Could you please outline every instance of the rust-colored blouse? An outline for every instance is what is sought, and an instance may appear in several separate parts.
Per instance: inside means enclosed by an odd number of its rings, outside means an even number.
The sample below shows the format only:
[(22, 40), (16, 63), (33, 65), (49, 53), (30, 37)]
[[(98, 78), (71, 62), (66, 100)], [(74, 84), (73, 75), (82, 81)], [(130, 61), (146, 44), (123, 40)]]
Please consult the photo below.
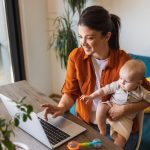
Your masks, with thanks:
[[(89, 95), (90, 94), (94, 91), (96, 82), (96, 78), (94, 69), (91, 58), (90, 56), (87, 56), (82, 48), (76, 48), (70, 53), (67, 68), (66, 79), (61, 93), (65, 93), (69, 96), (74, 100), (76, 101), (76, 111), (78, 116), (85, 121), (85, 122), (90, 123), (90, 112), (92, 104), (92, 102), (87, 104), (83, 103), (85, 102), (78, 99), (83, 94)], [(103, 70), (101, 75), (100, 82), (100, 87), (102, 87), (114, 81), (118, 80), (120, 68), (123, 66), (126, 61), (130, 59), (130, 56), (122, 50), (111, 50), (110, 53), (108, 60), (108, 64), (106, 66), (105, 70)], [(103, 97), (103, 101), (109, 100), (110, 96)], [(149, 89), (150, 91), (150, 87), (149, 85)]]

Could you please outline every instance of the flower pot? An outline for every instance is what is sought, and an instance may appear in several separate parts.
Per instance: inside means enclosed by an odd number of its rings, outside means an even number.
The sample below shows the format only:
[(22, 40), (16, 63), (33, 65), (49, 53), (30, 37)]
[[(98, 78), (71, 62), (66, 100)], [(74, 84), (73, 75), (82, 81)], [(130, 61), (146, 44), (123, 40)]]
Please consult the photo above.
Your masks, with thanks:
[(13, 143), (15, 146), (15, 150), (29, 150), (29, 148), (26, 144), (19, 142), (13, 142)]

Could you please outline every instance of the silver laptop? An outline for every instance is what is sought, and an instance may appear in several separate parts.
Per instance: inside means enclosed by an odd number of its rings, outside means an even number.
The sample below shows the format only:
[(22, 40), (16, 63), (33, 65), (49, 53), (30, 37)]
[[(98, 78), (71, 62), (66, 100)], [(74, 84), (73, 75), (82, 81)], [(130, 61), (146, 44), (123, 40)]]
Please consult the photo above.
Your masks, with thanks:
[[(65, 118), (61, 116), (60, 116), (56, 118), (52, 118), (50, 114), (48, 117), (48, 121), (47, 123), (44, 119), (44, 112), (41, 112), (37, 114), (33, 112), (32, 111), (31, 116), (32, 120), (27, 119), (29, 120), (27, 122), (23, 122), (21, 119), (20, 122), (19, 127), (31, 135), (39, 141), (51, 149), (57, 148), (57, 147), (66, 142), (72, 138), (87, 130), (85, 128)], [(9, 98), (1, 94), (0, 93), (0, 98), (5, 106), (11, 117), (14, 117), (17, 112), (19, 111), (14, 102)]]

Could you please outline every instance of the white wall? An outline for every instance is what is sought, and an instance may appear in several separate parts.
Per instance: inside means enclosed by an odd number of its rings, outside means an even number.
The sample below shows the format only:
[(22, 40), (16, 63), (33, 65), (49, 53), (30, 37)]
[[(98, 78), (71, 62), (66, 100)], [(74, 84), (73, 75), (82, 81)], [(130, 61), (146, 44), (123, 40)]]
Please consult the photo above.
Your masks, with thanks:
[(51, 80), (52, 82), (51, 71), (50, 52), (48, 49), (48, 13), (47, 0), (19, 0), (20, 4), (21, 21), (22, 31), (23, 40), (23, 44), (25, 59), (25, 64), (27, 77), (27, 81), (34, 87), (38, 90), (48, 95), (50, 95), (49, 94), (51, 90)]
[(122, 48), (129, 52), (142, 55), (150, 56), (150, 44), (149, 40), (150, 32), (150, 11), (149, 7), (150, 5), (150, 1), (148, 0), (115, 0), (113, 1), (112, 12), (113, 12), (117, 14), (121, 17), (122, 22), (121, 35), (120, 39), (121, 45)]
[[(50, 49), (51, 57), (51, 80), (52, 78), (51, 83), (51, 93), (54, 93), (61, 94), (61, 89), (63, 85), (65, 78), (65, 76), (66, 70), (61, 68), (60, 62), (59, 59), (56, 58), (56, 54), (54, 49), (52, 48)], [(52, 23), (54, 23), (54, 19), (58, 16), (62, 15), (64, 12), (64, 7), (63, 0), (48, 0), (48, 13), (49, 23), (48, 21), (49, 25), (49, 31), (51, 30), (55, 30), (54, 24)]]
[[(48, 39), (47, 31), (52, 29), (53, 30), (54, 28), (51, 21), (48, 20), (56, 17), (57, 15), (62, 14), (64, 6), (63, 5), (63, 0), (20, 0), (22, 9), (21, 8), (24, 43), (26, 67), (27, 71), (28, 79), (30, 83), (41, 91), (47, 94), (56, 93), (60, 94), (61, 89), (65, 79), (65, 70), (61, 70), (60, 63), (56, 58), (55, 53), (53, 49), (47, 51)], [(109, 13), (114, 13), (120, 16), (122, 24), (121, 30), (121, 34), (120, 38), (121, 48), (131, 53), (150, 56), (150, 44), (149, 40), (150, 30), (149, 25), (150, 27), (150, 18), (149, 20), (150, 9), (148, 8), (150, 5), (150, 0), (88, 0), (87, 6), (91, 5), (98, 4), (103, 6), (111, 12)], [(49, 30), (47, 26), (49, 22)]]

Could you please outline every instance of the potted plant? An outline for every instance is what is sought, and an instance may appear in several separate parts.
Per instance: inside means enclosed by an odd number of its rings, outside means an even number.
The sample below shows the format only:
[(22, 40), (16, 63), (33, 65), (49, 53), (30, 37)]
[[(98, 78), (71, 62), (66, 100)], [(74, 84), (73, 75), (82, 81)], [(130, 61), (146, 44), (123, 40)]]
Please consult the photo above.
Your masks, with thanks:
[(65, 8), (65, 14), (62, 16), (57, 17), (54, 21), (54, 25), (56, 26), (56, 30), (50, 33), (49, 48), (54, 47), (55, 52), (56, 50), (57, 58), (59, 57), (61, 63), (61, 67), (64, 68), (66, 68), (68, 59), (68, 57), (71, 51), (78, 46), (78, 42), (76, 34), (74, 30), (73, 29), (73, 18), (74, 16), (77, 11), (79, 16), (85, 4), (86, 0), (65, 0), (66, 3), (67, 1), (67, 8)]
[(20, 118), (21, 119), (25, 122), (26, 122), (28, 118), (29, 119), (31, 120), (31, 116), (30, 115), (33, 110), (32, 106), (31, 105), (27, 105), (23, 102), (25, 98), (26, 97), (23, 97), (18, 100), (19, 101), (13, 101), (15, 102), (17, 107), (19, 110), (19, 111), (15, 116), (15, 117), (10, 120), (7, 120), (3, 118), (0, 118), (0, 150), (15, 150), (19, 149), (23, 150), (27, 150), (26, 145), (22, 143), (13, 143), (10, 138), (11, 138), (12, 135), (14, 135), (14, 131), (12, 131), (16, 128), (14, 127), (18, 127), (19, 123)]
[(72, 23), (70, 14), (69, 10), (66, 10), (66, 15), (64, 16), (57, 17), (54, 22), (56, 26), (56, 32), (54, 32), (50, 38), (49, 48), (50, 46), (50, 49), (53, 45), (57, 55), (60, 59), (62, 69), (63, 68), (65, 67), (66, 68), (68, 57), (69, 53), (70, 55), (71, 50), (75, 48), (78, 44), (75, 32), (72, 29)]

